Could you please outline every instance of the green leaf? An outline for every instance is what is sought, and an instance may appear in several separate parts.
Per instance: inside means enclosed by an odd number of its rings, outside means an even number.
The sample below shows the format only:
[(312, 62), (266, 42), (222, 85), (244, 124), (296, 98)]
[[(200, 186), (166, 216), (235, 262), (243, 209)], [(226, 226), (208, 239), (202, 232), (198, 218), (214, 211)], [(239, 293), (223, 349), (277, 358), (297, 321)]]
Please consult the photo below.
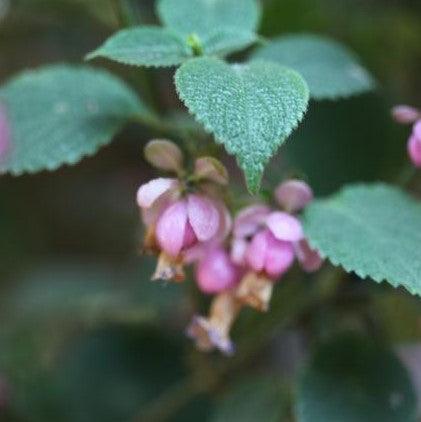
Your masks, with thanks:
[(256, 31), (259, 23), (261, 11), (260, 6), (257, 0), (181, 0), (159, 0), (157, 7), (157, 12), (163, 24), (186, 35), (194, 33), (201, 37), (207, 35), (217, 29), (222, 29), (226, 27), (252, 32)]
[(359, 94), (373, 89), (375, 85), (374, 78), (360, 65), (356, 56), (343, 46), (335, 41), (318, 35), (288, 35), (279, 38), (258, 49), (253, 58), (271, 60), (294, 69), (300, 73), (308, 83), (312, 98), (317, 99), (332, 99)]
[(188, 108), (205, 127), (209, 131), (214, 134), (218, 142), (223, 143), (228, 153), (235, 155), (239, 164), (245, 173), (249, 190), (254, 193), (258, 191), (265, 165), (303, 117), (307, 107), (309, 96), (306, 83), (295, 71), (272, 63), (258, 62), (230, 65), (214, 58), (197, 58), (189, 61), (179, 68), (175, 77), (176, 86), (180, 97)]
[(120, 80), (106, 72), (86, 67), (78, 67), (59, 65), (21, 73), (0, 89), (0, 102), (5, 104), (12, 134), (10, 153), (0, 163), (0, 173), (10, 172), (15, 175), (43, 170), (54, 170), (64, 164), (74, 164), (87, 155), (93, 155), (101, 146), (108, 144), (128, 119), (134, 116), (147, 118), (148, 112), (133, 91)]
[(299, 422), (371, 422), (375, 421), (394, 422), (416, 422), (416, 398), (406, 370), (395, 356), (390, 352), (372, 343), (369, 339), (348, 335), (343, 335), (322, 346), (314, 356), (300, 381), (297, 400), (297, 418)]
[(177, 66), (197, 54), (202, 55), (215, 55), (224, 56), (247, 47), (256, 42), (256, 33), (238, 30), (234, 28), (227, 28), (214, 30), (202, 38), (194, 37), (195, 45), (191, 45), (189, 38), (174, 30), (166, 28), (153, 26), (143, 26), (135, 28), (127, 29), (118, 32), (110, 38), (98, 49), (87, 55), (88, 60), (98, 57), (104, 57), (127, 65), (144, 66)]
[(258, 378), (242, 380), (228, 390), (228, 392), (217, 405), (215, 416), (210, 420), (213, 422), (234, 422), (238, 421), (245, 422), (254, 422), (259, 420), (267, 422), (275, 422), (285, 420), (286, 416), (286, 401), (284, 396), (284, 392), (278, 380), (271, 377), (262, 377)]
[(180, 64), (193, 55), (191, 49), (187, 44), (185, 38), (177, 32), (166, 28), (150, 26), (144, 26), (120, 31), (110, 38), (100, 47), (88, 55), (86, 59), (91, 59), (97, 57), (104, 57), (127, 65), (146, 66), (172, 66)]
[(378, 282), (386, 281), (395, 287), (402, 285), (411, 293), (421, 295), (421, 205), (396, 188), (381, 184), (352, 185), (330, 198), (316, 201), (306, 209), (304, 221), (305, 232), (311, 243), (324, 257), (328, 257), (333, 264), (343, 266), (347, 272), (353, 271), (362, 278), (369, 277)]

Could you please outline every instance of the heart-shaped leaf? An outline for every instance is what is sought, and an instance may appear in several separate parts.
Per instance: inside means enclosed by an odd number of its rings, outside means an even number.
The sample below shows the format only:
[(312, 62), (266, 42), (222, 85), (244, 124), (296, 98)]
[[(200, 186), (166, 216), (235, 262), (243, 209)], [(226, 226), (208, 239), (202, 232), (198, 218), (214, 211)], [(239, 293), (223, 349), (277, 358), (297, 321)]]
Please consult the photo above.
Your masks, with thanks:
[(11, 134), (10, 143), (6, 154), (0, 161), (0, 173), (9, 172), (16, 175), (26, 172), (34, 172), (46, 169), (53, 170), (64, 164), (74, 164), (84, 156), (93, 154), (102, 146), (110, 142), (112, 138), (128, 119), (135, 116), (149, 118), (149, 113), (132, 90), (117, 78), (106, 72), (86, 67), (76, 67), (60, 65), (22, 73), (16, 77), (0, 89), (0, 101), (4, 106)]
[(215, 58), (199, 58), (188, 61), (176, 71), (175, 82), (180, 97), (188, 108), (205, 127), (214, 134), (218, 142), (223, 143), (228, 153), (235, 155), (239, 164), (245, 173), (249, 190), (254, 193), (259, 189), (261, 179), (266, 163), (301, 120), (307, 107), (309, 96), (307, 85), (298, 73), (288, 68), (271, 63), (259, 62), (231, 65)]
[(308, 83), (312, 97), (316, 99), (333, 99), (362, 93), (373, 89), (375, 85), (374, 78), (360, 65), (356, 56), (346, 48), (337, 42), (321, 36), (304, 34), (298, 35), (284, 36), (274, 40), (256, 51), (254, 58), (270, 60), (285, 66), (289, 66), (299, 72)]
[(416, 422), (416, 396), (407, 373), (404, 367), (393, 353), (373, 343), (367, 338), (362, 338), (349, 334), (343, 334), (323, 345), (319, 348), (306, 369), (300, 382), (297, 397), (297, 422), (372, 422), (376, 421), (393, 422)]
[(255, 32), (258, 26), (261, 12), (259, 2), (254, 0), (159, 0), (157, 7), (157, 12), (163, 24), (186, 35), (194, 33), (198, 35), (202, 38), (214, 31), (227, 27), (250, 32)]
[(369, 277), (378, 282), (386, 281), (395, 287), (402, 285), (413, 294), (421, 295), (421, 205), (397, 188), (381, 184), (357, 185), (349, 186), (339, 193), (328, 199), (315, 201), (306, 209), (304, 221), (305, 232), (311, 243), (324, 257), (328, 257), (333, 264), (343, 266), (346, 271), (352, 271), (363, 278)]

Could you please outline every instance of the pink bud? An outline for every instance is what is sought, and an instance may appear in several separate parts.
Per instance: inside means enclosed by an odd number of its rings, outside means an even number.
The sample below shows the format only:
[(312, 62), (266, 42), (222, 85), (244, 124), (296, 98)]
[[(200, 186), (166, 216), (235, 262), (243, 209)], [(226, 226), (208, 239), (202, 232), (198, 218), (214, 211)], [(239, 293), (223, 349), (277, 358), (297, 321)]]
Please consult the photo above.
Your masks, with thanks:
[(303, 209), (307, 204), (313, 200), (313, 194), (312, 190), (308, 184), (300, 180), (293, 179), (282, 183), (277, 188), (275, 192), (275, 197), (280, 206), (288, 212), (293, 213), (297, 212)]
[(0, 105), (0, 159), (5, 155), (8, 150), (10, 146), (10, 129), (6, 114), (4, 107)]
[(282, 241), (275, 238), (269, 230), (264, 230), (256, 234), (253, 238), (246, 252), (246, 259), (247, 263), (252, 270), (258, 273), (263, 272), (267, 274), (272, 279), (276, 279), (290, 268), (294, 260), (294, 249), (291, 242)]
[(295, 244), (295, 248), (296, 256), (300, 264), (304, 271), (309, 272), (314, 272), (319, 270), (323, 263), (323, 260), (320, 255), (316, 250), (311, 249), (307, 241), (308, 240), (303, 239)]
[(416, 137), (413, 133), (409, 139), (408, 141), (407, 148), (409, 156), (411, 160), (414, 165), (415, 166), (420, 168), (421, 166), (421, 138)]
[(209, 251), (199, 263), (196, 273), (196, 279), (199, 287), (202, 292), (210, 294), (215, 294), (232, 288), (239, 282), (240, 274), (239, 268), (233, 264), (227, 252), (223, 248), (219, 247)]
[(266, 219), (270, 212), (270, 210), (266, 205), (256, 204), (243, 209), (238, 214), (235, 219), (233, 232), (235, 237), (242, 238), (254, 235), (264, 223)]
[(413, 123), (418, 119), (420, 118), (420, 113), (416, 108), (406, 105), (399, 105), (392, 108), (392, 116), (396, 122), (403, 124)]
[(188, 221), (187, 210), (187, 204), (185, 200), (179, 200), (168, 207), (158, 219), (156, 229), (156, 238), (162, 250), (172, 257), (178, 256), (183, 248), (190, 246), (197, 240), (194, 234), (193, 230)]
[(170, 141), (163, 139), (157, 139), (149, 142), (145, 147), (144, 152), (146, 160), (152, 165), (157, 168), (165, 171), (180, 172), (182, 169), (183, 159), (183, 155), (181, 151), (177, 145)]
[(301, 224), (299, 220), (295, 217), (287, 213), (283, 212), (272, 212), (268, 217), (266, 221), (266, 225), (272, 233), (276, 239), (286, 241), (295, 242), (301, 240), (303, 237), (303, 232)]

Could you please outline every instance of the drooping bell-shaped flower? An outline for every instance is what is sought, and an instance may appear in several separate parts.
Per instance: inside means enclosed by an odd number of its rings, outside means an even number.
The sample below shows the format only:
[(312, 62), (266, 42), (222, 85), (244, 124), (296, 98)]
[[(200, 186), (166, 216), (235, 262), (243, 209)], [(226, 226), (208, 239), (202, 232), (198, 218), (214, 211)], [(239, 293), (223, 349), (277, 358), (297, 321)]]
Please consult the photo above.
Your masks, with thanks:
[(391, 112), (393, 118), (397, 123), (404, 124), (409, 124), (414, 123), (417, 119), (421, 119), (421, 112), (417, 109), (411, 106), (405, 105), (398, 105), (393, 107)]
[(305, 206), (313, 200), (313, 192), (309, 185), (303, 181), (295, 179), (291, 179), (282, 183), (276, 188), (275, 193), (275, 198), (278, 203), (286, 212), (291, 213), (295, 213), (300, 211), (305, 208)]
[(230, 337), (230, 330), (241, 308), (241, 304), (231, 292), (223, 292), (215, 297), (211, 304), (209, 315), (207, 318), (200, 316), (195, 316), (186, 330), (186, 335), (195, 341), (196, 346), (199, 350), (209, 352), (216, 349), (229, 356), (233, 354), (235, 350), (234, 345)]
[(216, 246), (209, 250), (198, 263), (196, 270), (196, 281), (200, 290), (204, 293), (209, 294), (217, 294), (234, 288), (240, 280), (241, 272), (240, 268), (233, 263), (229, 255), (222, 246)]

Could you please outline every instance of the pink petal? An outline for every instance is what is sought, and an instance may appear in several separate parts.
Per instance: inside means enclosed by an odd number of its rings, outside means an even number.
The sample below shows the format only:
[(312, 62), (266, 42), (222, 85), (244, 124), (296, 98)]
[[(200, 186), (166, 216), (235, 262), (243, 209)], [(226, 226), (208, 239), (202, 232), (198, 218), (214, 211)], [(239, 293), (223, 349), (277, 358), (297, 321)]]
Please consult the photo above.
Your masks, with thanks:
[(211, 200), (203, 196), (192, 194), (188, 196), (188, 215), (189, 221), (198, 240), (203, 242), (211, 239), (217, 232), (220, 226), (220, 216), (217, 208)]
[(280, 206), (288, 212), (293, 213), (297, 212), (303, 209), (307, 204), (313, 200), (313, 194), (312, 190), (307, 183), (300, 180), (288, 180), (278, 186), (275, 192), (275, 197)]
[(268, 276), (273, 279), (277, 279), (283, 274), (290, 268), (294, 261), (294, 250), (293, 245), (289, 242), (282, 241), (275, 239), (271, 234), (265, 259), (265, 271)]
[(250, 268), (256, 272), (261, 272), (264, 268), (270, 233), (266, 230), (261, 231), (254, 236), (246, 251), (246, 261)]
[(415, 123), (415, 124), (413, 128), (413, 134), (417, 139), (420, 143), (421, 141), (421, 119)]
[(151, 207), (158, 198), (171, 189), (176, 187), (178, 183), (177, 179), (169, 178), (158, 178), (154, 179), (147, 183), (142, 185), (139, 189), (137, 193), (137, 202), (140, 208), (147, 208)]
[(301, 224), (299, 220), (295, 217), (288, 214), (284, 212), (274, 212), (269, 215), (266, 221), (267, 226), (275, 237), (279, 240), (295, 242), (301, 240), (303, 237), (303, 232)]
[(161, 249), (171, 256), (176, 258), (182, 250), (185, 239), (187, 221), (187, 206), (185, 201), (178, 201), (167, 207), (158, 220), (156, 230), (156, 237)]
[(231, 245), (231, 258), (234, 263), (241, 266), (245, 264), (246, 254), (248, 243), (244, 238), (234, 238)]
[(254, 235), (259, 228), (259, 227), (263, 225), (266, 218), (270, 214), (270, 210), (266, 205), (256, 204), (258, 205), (253, 205), (244, 209), (237, 215), (235, 219), (233, 232), (235, 237), (246, 237)]
[(223, 248), (219, 247), (211, 250), (205, 255), (198, 265), (196, 273), (196, 281), (201, 291), (208, 294), (215, 294), (233, 288), (239, 281), (240, 274), (239, 270), (232, 262), (226, 251)]
[(297, 258), (300, 264), (304, 271), (309, 272), (314, 272), (320, 269), (323, 263), (323, 260), (319, 254), (316, 250), (311, 249), (306, 239), (304, 239), (299, 242), (295, 244), (295, 250)]
[(403, 124), (412, 123), (414, 123), (419, 117), (420, 119), (420, 113), (416, 108), (406, 105), (399, 105), (392, 108), (392, 116), (396, 122)]
[(411, 160), (415, 167), (421, 167), (421, 139), (419, 139), (414, 135), (412, 135), (409, 139), (407, 147), (408, 153)]
[(8, 150), (10, 146), (10, 129), (6, 114), (6, 111), (4, 107), (0, 105), (0, 159), (5, 155)]

